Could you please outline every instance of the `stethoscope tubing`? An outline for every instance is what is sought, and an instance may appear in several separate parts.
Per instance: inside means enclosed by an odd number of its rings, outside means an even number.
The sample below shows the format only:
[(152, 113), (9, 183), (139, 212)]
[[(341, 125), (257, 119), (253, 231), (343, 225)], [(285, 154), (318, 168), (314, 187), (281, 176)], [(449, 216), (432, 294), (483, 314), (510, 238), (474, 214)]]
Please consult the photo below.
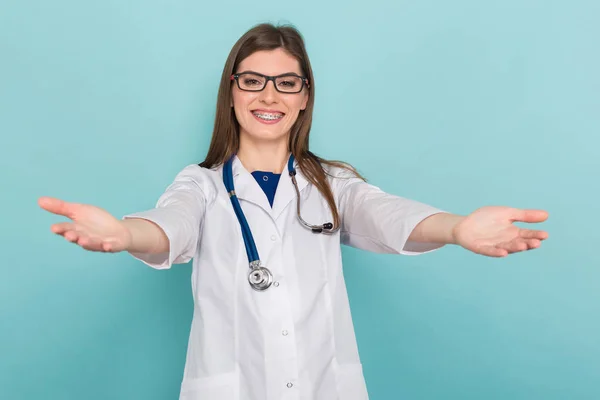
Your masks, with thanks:
[[(252, 288), (258, 291), (266, 290), (270, 286), (273, 281), (273, 277), (270, 271), (262, 265), (254, 239), (251, 230), (243, 212), (235, 191), (232, 168), (234, 155), (225, 162), (223, 169), (223, 180), (237, 218), (240, 224), (246, 252), (248, 258), (250, 270), (248, 277), (249, 282)], [(315, 233), (333, 234), (339, 230), (339, 226), (333, 229), (333, 223), (327, 223), (320, 225), (311, 225), (302, 219), (300, 209), (300, 193), (296, 179), (296, 171), (293, 164), (295, 160), (292, 154), (288, 161), (288, 171), (297, 195), (297, 217), (301, 224)]]

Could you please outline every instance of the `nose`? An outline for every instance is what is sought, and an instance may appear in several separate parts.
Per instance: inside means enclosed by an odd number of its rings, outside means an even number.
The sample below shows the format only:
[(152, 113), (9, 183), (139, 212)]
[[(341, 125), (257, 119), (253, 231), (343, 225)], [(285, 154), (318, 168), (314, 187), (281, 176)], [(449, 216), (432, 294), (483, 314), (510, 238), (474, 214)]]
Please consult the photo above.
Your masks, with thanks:
[(261, 101), (267, 104), (269, 104), (276, 103), (278, 99), (278, 93), (276, 89), (275, 90), (275, 85), (273, 81), (268, 81), (265, 88), (261, 91), (260, 100)]

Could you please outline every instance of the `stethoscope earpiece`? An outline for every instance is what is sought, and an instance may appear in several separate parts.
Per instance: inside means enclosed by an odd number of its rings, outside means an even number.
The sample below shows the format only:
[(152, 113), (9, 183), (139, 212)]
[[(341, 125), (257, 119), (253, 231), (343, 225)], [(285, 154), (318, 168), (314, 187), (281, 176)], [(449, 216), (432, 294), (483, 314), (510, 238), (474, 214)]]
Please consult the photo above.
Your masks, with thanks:
[(329, 222), (319, 226), (311, 226), (310, 229), (311, 229), (313, 233), (323, 233), (323, 231), (331, 231), (333, 228), (333, 224)]
[(292, 153), (288, 161), (288, 171), (297, 194), (297, 215), (298, 219), (302, 225), (309, 229), (314, 233), (320, 233), (331, 234), (337, 232), (340, 228), (333, 229), (333, 223), (329, 222), (325, 223), (321, 225), (313, 225), (309, 224), (301, 218), (300, 205), (300, 193), (298, 187), (297, 182), (295, 178), (296, 172), (294, 165), (293, 166), (295, 159)]

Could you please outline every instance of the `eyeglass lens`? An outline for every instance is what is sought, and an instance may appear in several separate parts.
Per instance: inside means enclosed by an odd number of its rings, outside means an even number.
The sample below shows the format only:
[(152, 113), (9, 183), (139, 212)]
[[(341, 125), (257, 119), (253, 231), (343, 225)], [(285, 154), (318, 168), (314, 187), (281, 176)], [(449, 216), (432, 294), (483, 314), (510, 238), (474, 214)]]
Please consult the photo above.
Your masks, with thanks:
[[(239, 74), (238, 83), (241, 90), (260, 91), (266, 86), (267, 79), (265, 77), (258, 75), (249, 73)], [(302, 78), (295, 76), (283, 76), (275, 78), (275, 85), (278, 91), (288, 93), (298, 93), (302, 88)]]

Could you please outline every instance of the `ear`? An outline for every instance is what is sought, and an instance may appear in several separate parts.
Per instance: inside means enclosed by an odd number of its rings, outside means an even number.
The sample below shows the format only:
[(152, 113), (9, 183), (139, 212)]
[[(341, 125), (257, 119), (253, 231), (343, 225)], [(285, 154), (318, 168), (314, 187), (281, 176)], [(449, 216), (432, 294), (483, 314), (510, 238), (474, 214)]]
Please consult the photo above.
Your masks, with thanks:
[(308, 90), (305, 94), (302, 104), (300, 108), (302, 111), (306, 109), (309, 98)]

